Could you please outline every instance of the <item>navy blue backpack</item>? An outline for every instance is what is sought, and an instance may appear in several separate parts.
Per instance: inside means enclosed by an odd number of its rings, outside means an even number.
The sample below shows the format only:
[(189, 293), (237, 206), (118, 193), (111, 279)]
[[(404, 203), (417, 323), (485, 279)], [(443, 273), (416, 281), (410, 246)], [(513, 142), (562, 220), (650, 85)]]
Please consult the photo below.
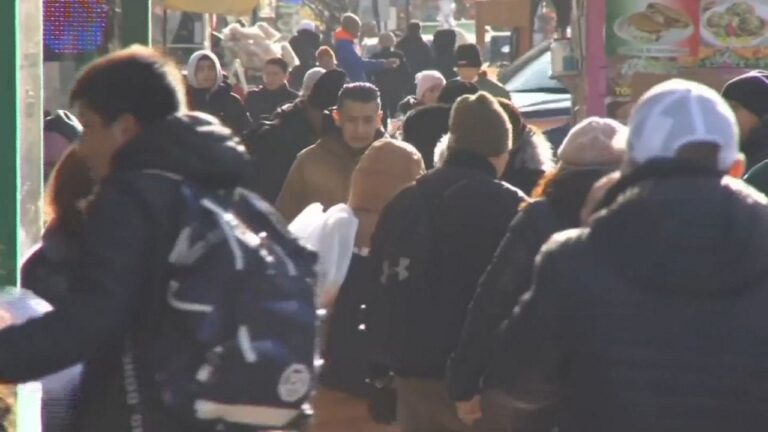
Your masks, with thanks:
[[(302, 416), (302, 407), (311, 395), (314, 379), (313, 364), (316, 316), (314, 294), (316, 255), (299, 244), (285, 229), (282, 220), (271, 206), (255, 194), (244, 189), (204, 194), (182, 181), (182, 191), (186, 203), (180, 232), (169, 258), (171, 276), (166, 295), (167, 309), (175, 328), (169, 331), (163, 324), (155, 342), (161, 355), (156, 355), (155, 376), (164, 404), (191, 424), (212, 430), (229, 430), (229, 426), (274, 429), (286, 428)], [(187, 340), (179, 340), (179, 327)]]

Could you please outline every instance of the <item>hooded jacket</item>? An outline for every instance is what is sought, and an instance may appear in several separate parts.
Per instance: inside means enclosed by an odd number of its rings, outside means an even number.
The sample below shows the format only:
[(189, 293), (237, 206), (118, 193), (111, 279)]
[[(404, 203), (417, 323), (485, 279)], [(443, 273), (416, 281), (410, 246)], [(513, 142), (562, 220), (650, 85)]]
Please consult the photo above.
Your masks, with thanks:
[(228, 129), (221, 127), (215, 119), (205, 115), (192, 113), (174, 116), (147, 127), (114, 155), (110, 174), (103, 180), (86, 214), (81, 263), (73, 279), (70, 300), (52, 312), (19, 326), (7, 328), (0, 332), (0, 381), (23, 382), (85, 360), (74, 430), (81, 432), (111, 431), (120, 432), (132, 431), (126, 399), (121, 357), (126, 341), (130, 340), (135, 352), (137, 381), (145, 419), (144, 430), (171, 432), (197, 430), (179, 422), (163, 409), (148, 358), (158, 320), (165, 315), (164, 300), (168, 274), (167, 258), (180, 228), (178, 219), (183, 201), (179, 181), (145, 170), (160, 170), (179, 175), (205, 188), (232, 188), (239, 184), (247, 167), (244, 152), (236, 146)]
[(529, 127), (522, 133), (522, 139), (515, 142), (506, 168), (502, 176), (503, 180), (530, 195), (542, 176), (547, 172), (554, 169), (555, 165), (552, 145), (543, 134), (536, 132)]
[(380, 140), (372, 145), (362, 157), (352, 174), (349, 200), (348, 204), (355, 214), (359, 221), (355, 244), (358, 249), (366, 249), (370, 247), (370, 240), (379, 218), (386, 204), (390, 201), (404, 188), (412, 183), (425, 172), (424, 164), (418, 151), (409, 144), (390, 140)]
[(335, 42), (334, 49), (339, 67), (346, 72), (350, 82), (368, 82), (367, 75), (386, 69), (386, 65), (385, 61), (377, 60), (364, 60), (359, 53), (356, 39), (344, 30), (340, 29), (334, 33), (334, 38)]
[(370, 300), (372, 292), (375, 288), (374, 275), (370, 259), (367, 254), (374, 229), (385, 206), (404, 188), (411, 184), (424, 173), (424, 165), (418, 152), (408, 144), (383, 138), (373, 144), (364, 154), (352, 175), (349, 204), (359, 221), (355, 242), (356, 252), (353, 256), (347, 276), (334, 304), (329, 321), (328, 335), (323, 355), (325, 361), (320, 381), (326, 386), (355, 396), (366, 396), (371, 388), (365, 381), (369, 377), (370, 337), (366, 332), (360, 330), (360, 325), (364, 323), (363, 310)]
[[(222, 68), (217, 57), (211, 51), (203, 50), (197, 52), (192, 55), (186, 67), (186, 77), (188, 85), (187, 93), (190, 110), (205, 112), (218, 118), (222, 123), (230, 128), (237, 135), (244, 133), (251, 125), (251, 119), (246, 111), (240, 98), (232, 92), (232, 85), (224, 79)], [(195, 75), (197, 64), (204, 57), (213, 61), (217, 71), (217, 81), (213, 89), (199, 88)]]
[[(345, 143), (339, 130), (334, 127), (315, 144), (300, 153), (293, 164), (284, 183), (276, 202), (276, 208), (287, 221), (291, 221), (312, 203), (319, 202), (326, 208), (341, 203), (347, 202), (349, 194), (352, 173), (366, 149), (355, 150)], [(380, 131), (376, 138), (380, 138), (384, 135)]]
[(408, 33), (400, 39), (395, 46), (395, 49), (403, 53), (413, 75), (417, 74), (422, 71), (434, 68), (434, 57), (431, 49), (420, 33)]
[(410, 70), (403, 53), (391, 48), (384, 48), (370, 57), (375, 60), (399, 59), (400, 64), (397, 68), (382, 70), (371, 75), (371, 82), (380, 90), (382, 101), (385, 105), (390, 105), (388, 108), (396, 109), (397, 105), (402, 99), (407, 94), (413, 80)]
[(764, 312), (768, 304), (768, 265), (764, 258), (768, 252), (768, 210), (766, 198), (737, 181), (713, 172), (644, 166), (629, 175), (612, 194), (617, 198), (594, 218), (592, 227), (558, 234), (544, 246), (537, 262), (533, 286), (504, 330), (497, 376), (510, 396), (531, 408), (559, 402), (562, 413), (560, 430), (601, 432), (763, 430), (768, 424), (768, 402), (763, 391), (768, 384), (765, 366), (768, 355), (764, 342), (768, 336)]

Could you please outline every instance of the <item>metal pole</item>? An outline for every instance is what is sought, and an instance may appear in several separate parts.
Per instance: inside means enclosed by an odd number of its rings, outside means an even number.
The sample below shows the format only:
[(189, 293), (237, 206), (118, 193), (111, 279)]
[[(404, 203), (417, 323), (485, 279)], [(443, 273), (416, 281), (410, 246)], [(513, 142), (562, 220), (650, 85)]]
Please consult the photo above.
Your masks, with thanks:
[(20, 140), (20, 113), (19, 34), (19, 0), (2, 0), (0, 4), (0, 83), (0, 155), (0, 285), (16, 285), (18, 281), (19, 246), (20, 172), (19, 156)]
[(120, 31), (121, 45), (124, 47), (134, 44), (139, 44), (149, 46), (151, 45), (151, 0), (122, 0), (122, 13), (120, 21), (121, 27)]

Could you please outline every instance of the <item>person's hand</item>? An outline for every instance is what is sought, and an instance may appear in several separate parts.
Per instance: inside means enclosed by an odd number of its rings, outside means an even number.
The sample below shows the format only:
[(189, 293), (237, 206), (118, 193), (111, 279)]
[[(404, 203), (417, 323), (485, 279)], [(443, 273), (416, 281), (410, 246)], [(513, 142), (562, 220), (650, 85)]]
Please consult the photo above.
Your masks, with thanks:
[(468, 401), (457, 402), (456, 405), (457, 413), (459, 417), (466, 425), (471, 426), (482, 417), (482, 413), (480, 405), (480, 397), (479, 395)]
[(390, 59), (386, 60), (386, 62), (388, 67), (393, 69), (399, 67), (400, 63), (400, 60), (396, 58), (392, 58), (394, 59)]

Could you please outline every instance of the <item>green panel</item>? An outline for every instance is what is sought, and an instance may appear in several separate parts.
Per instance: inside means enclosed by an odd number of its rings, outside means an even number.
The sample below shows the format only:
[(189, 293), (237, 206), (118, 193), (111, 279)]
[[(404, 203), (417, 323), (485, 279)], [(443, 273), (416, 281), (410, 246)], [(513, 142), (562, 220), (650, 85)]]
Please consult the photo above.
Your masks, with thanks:
[(151, 45), (151, 30), (150, 26), (151, 20), (151, 0), (122, 0), (122, 13), (120, 21), (121, 28), (119, 32), (122, 47), (126, 47), (133, 44), (139, 44), (149, 46)]
[(20, 94), (18, 34), (18, 0), (0, 0), (0, 285), (16, 285), (18, 280), (19, 242), (19, 137), (20, 125), (19, 116)]

